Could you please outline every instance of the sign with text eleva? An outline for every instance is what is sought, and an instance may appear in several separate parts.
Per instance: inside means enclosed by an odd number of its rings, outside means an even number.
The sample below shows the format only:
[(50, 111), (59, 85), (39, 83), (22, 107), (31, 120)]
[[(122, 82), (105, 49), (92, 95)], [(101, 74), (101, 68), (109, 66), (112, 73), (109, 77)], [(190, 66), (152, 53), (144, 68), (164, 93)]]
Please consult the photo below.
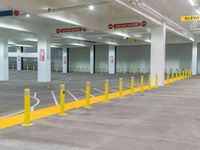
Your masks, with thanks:
[(195, 15), (191, 16), (181, 16), (181, 22), (189, 22), (200, 21), (200, 15)]

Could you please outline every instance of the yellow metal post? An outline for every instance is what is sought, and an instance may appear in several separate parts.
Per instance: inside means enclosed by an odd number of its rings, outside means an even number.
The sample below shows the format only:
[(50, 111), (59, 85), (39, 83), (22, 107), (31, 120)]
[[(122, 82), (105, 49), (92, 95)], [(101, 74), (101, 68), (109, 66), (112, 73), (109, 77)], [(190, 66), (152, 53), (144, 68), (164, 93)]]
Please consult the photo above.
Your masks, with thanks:
[(134, 76), (132, 76), (131, 79), (131, 94), (134, 94), (135, 93), (134, 86), (135, 86), (134, 83), (135, 85), (134, 80)]
[(65, 115), (65, 86), (66, 85), (62, 84), (60, 86), (60, 115), (63, 116)]
[(144, 90), (144, 86), (143, 88), (144, 84), (144, 76), (142, 74), (140, 82), (140, 89), (142, 93)]
[(178, 72), (176, 70), (175, 81), (178, 81)]
[(187, 78), (187, 70), (185, 70), (185, 78)]
[(90, 108), (90, 81), (87, 81), (86, 84), (86, 107), (85, 105), (86, 109), (88, 109)]
[(123, 94), (123, 79), (121, 77), (119, 80), (119, 94), (121, 98)]
[(108, 102), (109, 100), (109, 96), (108, 98), (109, 92), (109, 81), (107, 80), (105, 80), (105, 102)]
[(172, 69), (172, 84), (174, 81), (174, 71)]
[(155, 78), (155, 87), (158, 88), (158, 75), (156, 75)]
[(179, 69), (179, 80), (181, 80), (181, 71)]
[(27, 127), (33, 125), (31, 124), (30, 113), (30, 89), (25, 89), (24, 92), (24, 122), (23, 126)]
[(171, 83), (170, 82), (170, 75), (168, 71), (167, 73), (167, 84)]
[(149, 75), (148, 82), (148, 86), (150, 90), (151, 88), (151, 75)]

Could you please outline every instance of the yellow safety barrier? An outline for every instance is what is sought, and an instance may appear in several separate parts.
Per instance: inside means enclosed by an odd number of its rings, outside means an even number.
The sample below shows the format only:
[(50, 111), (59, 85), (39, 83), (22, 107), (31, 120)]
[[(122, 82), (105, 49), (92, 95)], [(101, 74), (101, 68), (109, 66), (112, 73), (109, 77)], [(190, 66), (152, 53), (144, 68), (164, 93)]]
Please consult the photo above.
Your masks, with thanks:
[(62, 84), (60, 86), (60, 111), (59, 115), (64, 116), (65, 114), (65, 86), (66, 85)]
[(134, 76), (132, 76), (131, 79), (131, 94), (134, 94), (135, 92), (135, 88), (134, 90), (135, 86), (134, 83), (135, 85), (134, 81), (135, 83), (134, 78)]
[(108, 102), (109, 100), (109, 96), (108, 98), (109, 92), (109, 81), (107, 80), (105, 80), (105, 102)]
[(140, 82), (140, 89), (142, 93), (144, 90), (143, 85), (144, 87), (144, 76), (142, 74)]
[(88, 109), (90, 108), (90, 81), (87, 81), (86, 84), (86, 107), (85, 105), (86, 109)]
[(168, 71), (167, 73), (167, 84), (171, 83), (170, 82), (170, 75)]
[(174, 81), (174, 71), (172, 69), (172, 84)]
[(156, 73), (155, 80), (155, 88), (158, 88), (158, 75)]
[(151, 89), (151, 75), (149, 75), (148, 82), (149, 89)]
[(119, 94), (121, 98), (123, 93), (123, 91), (122, 93), (123, 89), (123, 79), (121, 77), (119, 80)]
[(33, 125), (31, 124), (30, 111), (30, 89), (25, 89), (24, 92), (24, 122), (23, 126), (27, 127)]
[(175, 81), (178, 81), (178, 72), (176, 70)]

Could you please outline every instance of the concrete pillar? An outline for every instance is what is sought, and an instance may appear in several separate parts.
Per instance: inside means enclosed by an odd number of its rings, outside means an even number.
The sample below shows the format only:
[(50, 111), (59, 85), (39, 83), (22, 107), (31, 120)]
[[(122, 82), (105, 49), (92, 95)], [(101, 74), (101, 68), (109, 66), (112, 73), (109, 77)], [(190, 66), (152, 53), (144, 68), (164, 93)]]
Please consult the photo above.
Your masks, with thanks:
[(9, 73), (8, 58), (8, 39), (3, 36), (5, 35), (1, 35), (0, 38), (0, 81), (5, 81), (9, 79)]
[(17, 55), (16, 62), (17, 60), (17, 70), (20, 71), (22, 70), (22, 65), (21, 52), (21, 47), (16, 47)]
[(108, 54), (109, 58), (108, 71), (109, 74), (115, 74), (116, 72), (116, 46), (110, 45), (109, 44), (109, 49)]
[(151, 36), (151, 58), (150, 67), (152, 79), (152, 85), (155, 85), (155, 79), (156, 73), (158, 76), (158, 85), (160, 86), (164, 86), (165, 74), (165, 57), (166, 39), (166, 28), (165, 24), (162, 24), (162, 26), (154, 28), (152, 31)]
[(50, 82), (51, 80), (51, 58), (50, 41), (50, 36), (44, 35), (39, 35), (38, 38), (38, 82)]
[(197, 42), (193, 42), (192, 53), (192, 75), (197, 75), (197, 65), (198, 61), (197, 63), (198, 58), (197, 53)]
[(90, 49), (90, 73), (93, 74), (95, 73), (95, 46), (91, 46)]
[(69, 67), (68, 69), (69, 63), (69, 58), (68, 60), (69, 56), (68, 58), (69, 53), (68, 55), (69, 51), (69, 49), (67, 48), (63, 48), (62, 62), (63, 73), (68, 73), (69, 71)]

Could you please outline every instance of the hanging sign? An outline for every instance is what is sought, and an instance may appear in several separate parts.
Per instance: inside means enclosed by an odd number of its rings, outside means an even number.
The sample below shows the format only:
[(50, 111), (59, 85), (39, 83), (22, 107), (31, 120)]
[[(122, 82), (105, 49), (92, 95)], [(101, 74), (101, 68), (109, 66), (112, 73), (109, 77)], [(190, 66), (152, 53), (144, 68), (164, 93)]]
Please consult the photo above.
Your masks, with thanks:
[(138, 27), (146, 27), (147, 26), (147, 22), (145, 21), (141, 21), (143, 22), (136, 22), (126, 23), (114, 24), (110, 24), (108, 25), (108, 29), (114, 29), (123, 28)]
[(75, 28), (64, 28), (56, 29), (56, 33), (59, 34), (60, 33), (73, 32), (77, 32), (86, 31), (87, 29), (83, 27), (77, 27)]
[(39, 55), (40, 57), (40, 61), (45, 61), (45, 49), (41, 48), (40, 51)]
[(181, 16), (181, 22), (187, 22), (200, 21), (200, 15), (195, 15), (197, 16), (193, 15), (195, 16)]
[(14, 16), (19, 16), (20, 12), (17, 10), (3, 10), (5, 11), (0, 11), (0, 17)]

